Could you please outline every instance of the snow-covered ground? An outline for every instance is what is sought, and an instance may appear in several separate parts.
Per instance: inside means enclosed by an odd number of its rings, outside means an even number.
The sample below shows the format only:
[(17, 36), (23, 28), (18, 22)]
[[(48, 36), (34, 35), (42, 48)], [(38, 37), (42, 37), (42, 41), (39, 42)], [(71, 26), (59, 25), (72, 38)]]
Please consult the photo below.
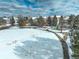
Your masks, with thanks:
[[(30, 28), (26, 29), (20, 29), (15, 27), (13, 28), (8, 29), (4, 30), (1, 30), (0, 33), (0, 59), (21, 59), (19, 58), (26, 59), (41, 59), (39, 58), (44, 59), (63, 59), (63, 55), (62, 46), (59, 40), (56, 36), (57, 35), (55, 35), (52, 33), (51, 33), (37, 29), (28, 29)], [(15, 53), (17, 52), (16, 49), (19, 51), (19, 49), (15, 47), (20, 46), (21, 46), (21, 47), (25, 44), (21, 42), (26, 42), (27, 47), (25, 47), (27, 52), (29, 45), (33, 46), (31, 45), (35, 42), (38, 43), (34, 45), (33, 48), (34, 49), (36, 50), (34, 51), (33, 52), (37, 51), (36, 52), (36, 54), (33, 54), (33, 57), (29, 56), (24, 57), (26, 58), (16, 55)], [(32, 43), (30, 45), (30, 42), (34, 42)], [(29, 54), (27, 53), (26, 53), (27, 55)], [(27, 44), (28, 42), (28, 46)]]
[(69, 36), (67, 36), (67, 41), (66, 41), (68, 46), (69, 52), (70, 59), (72, 59), (72, 52), (71, 48), (72, 44), (71, 46), (71, 41), (69, 40), (71, 40)]
[(0, 25), (0, 28), (7, 27), (11, 26), (11, 24), (8, 24), (4, 25)]

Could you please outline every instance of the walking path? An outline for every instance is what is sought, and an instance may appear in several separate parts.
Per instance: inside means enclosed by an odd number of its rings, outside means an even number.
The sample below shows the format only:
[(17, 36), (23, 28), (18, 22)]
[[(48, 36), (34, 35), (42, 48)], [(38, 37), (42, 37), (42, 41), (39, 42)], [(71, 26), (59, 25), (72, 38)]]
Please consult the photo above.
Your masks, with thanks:
[[(69, 55), (68, 46), (66, 42), (65, 43), (66, 38), (64, 38), (62, 39), (57, 33), (47, 30), (46, 31), (54, 33), (60, 40), (60, 41), (62, 45), (64, 57), (64, 59), (70, 59)], [(66, 36), (65, 35), (65, 37), (66, 37)]]

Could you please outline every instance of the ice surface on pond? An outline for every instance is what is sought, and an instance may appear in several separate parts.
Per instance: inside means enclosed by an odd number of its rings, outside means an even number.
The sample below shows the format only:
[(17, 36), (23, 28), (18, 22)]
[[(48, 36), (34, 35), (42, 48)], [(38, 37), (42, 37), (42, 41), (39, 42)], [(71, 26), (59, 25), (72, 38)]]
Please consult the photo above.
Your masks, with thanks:
[(34, 29), (18, 29), (20, 28), (14, 29), (13, 28), (11, 29), (12, 28), (5, 30), (1, 30), (0, 33), (0, 59), (63, 59), (63, 53), (61, 44), (58, 38), (52, 33), (47, 32), (45, 31)]
[(57, 44), (55, 44), (59, 42), (60, 41), (50, 39), (48, 38), (42, 38), (39, 37), (35, 38), (39, 40), (37, 41), (28, 41), (22, 42), (25, 44), (22, 46), (17, 46), (15, 50), (16, 52), (14, 53), (23, 59), (29, 58), (30, 59), (53, 59), (51, 58), (55, 59), (58, 59), (62, 57), (61, 55), (62, 53), (60, 50), (60, 46)]

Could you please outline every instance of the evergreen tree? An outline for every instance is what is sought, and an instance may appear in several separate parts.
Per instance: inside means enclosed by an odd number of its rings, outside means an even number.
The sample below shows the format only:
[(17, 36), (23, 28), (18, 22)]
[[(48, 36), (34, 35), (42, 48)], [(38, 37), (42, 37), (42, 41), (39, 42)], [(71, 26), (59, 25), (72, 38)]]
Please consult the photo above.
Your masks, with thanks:
[(59, 26), (61, 30), (62, 33), (62, 30), (64, 18), (62, 15), (59, 19)]
[(75, 17), (74, 15), (70, 15), (68, 21), (69, 26), (70, 24), (70, 28), (73, 28)]
[(59, 19), (59, 25), (63, 23), (64, 19), (64, 17), (62, 15)]
[(10, 23), (13, 27), (15, 23), (15, 21), (13, 15), (10, 19)]
[(79, 15), (77, 15), (74, 20), (73, 28), (76, 29), (79, 27)]
[(32, 27), (34, 24), (32, 17), (29, 19), (29, 22)]
[(51, 25), (51, 19), (50, 15), (47, 19), (47, 22), (50, 27)]
[(28, 20), (28, 17), (25, 17), (25, 20)]
[(57, 19), (56, 14), (53, 18), (52, 22), (52, 26), (57, 26)]
[(37, 22), (38, 26), (42, 27), (43, 25), (44, 27), (44, 19), (41, 15), (38, 19), (37, 17)]
[(73, 57), (76, 57), (73, 59), (78, 59), (79, 57), (79, 32), (78, 31), (74, 33), (74, 39), (73, 44), (74, 42), (73, 47), (73, 53), (74, 51)]
[(74, 15), (70, 15), (68, 20), (68, 24), (71, 24), (75, 17)]

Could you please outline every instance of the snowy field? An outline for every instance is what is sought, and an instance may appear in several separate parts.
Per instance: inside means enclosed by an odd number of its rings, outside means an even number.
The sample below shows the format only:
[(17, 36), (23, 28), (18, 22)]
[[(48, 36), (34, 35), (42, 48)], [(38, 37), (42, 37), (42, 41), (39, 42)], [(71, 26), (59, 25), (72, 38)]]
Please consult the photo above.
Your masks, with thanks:
[(56, 36), (57, 35), (55, 35), (52, 33), (36, 29), (28, 29), (30, 28), (26, 29), (12, 28), (8, 29), (2, 30), (0, 32), (0, 59), (63, 59), (63, 53), (61, 44), (59, 40)]

